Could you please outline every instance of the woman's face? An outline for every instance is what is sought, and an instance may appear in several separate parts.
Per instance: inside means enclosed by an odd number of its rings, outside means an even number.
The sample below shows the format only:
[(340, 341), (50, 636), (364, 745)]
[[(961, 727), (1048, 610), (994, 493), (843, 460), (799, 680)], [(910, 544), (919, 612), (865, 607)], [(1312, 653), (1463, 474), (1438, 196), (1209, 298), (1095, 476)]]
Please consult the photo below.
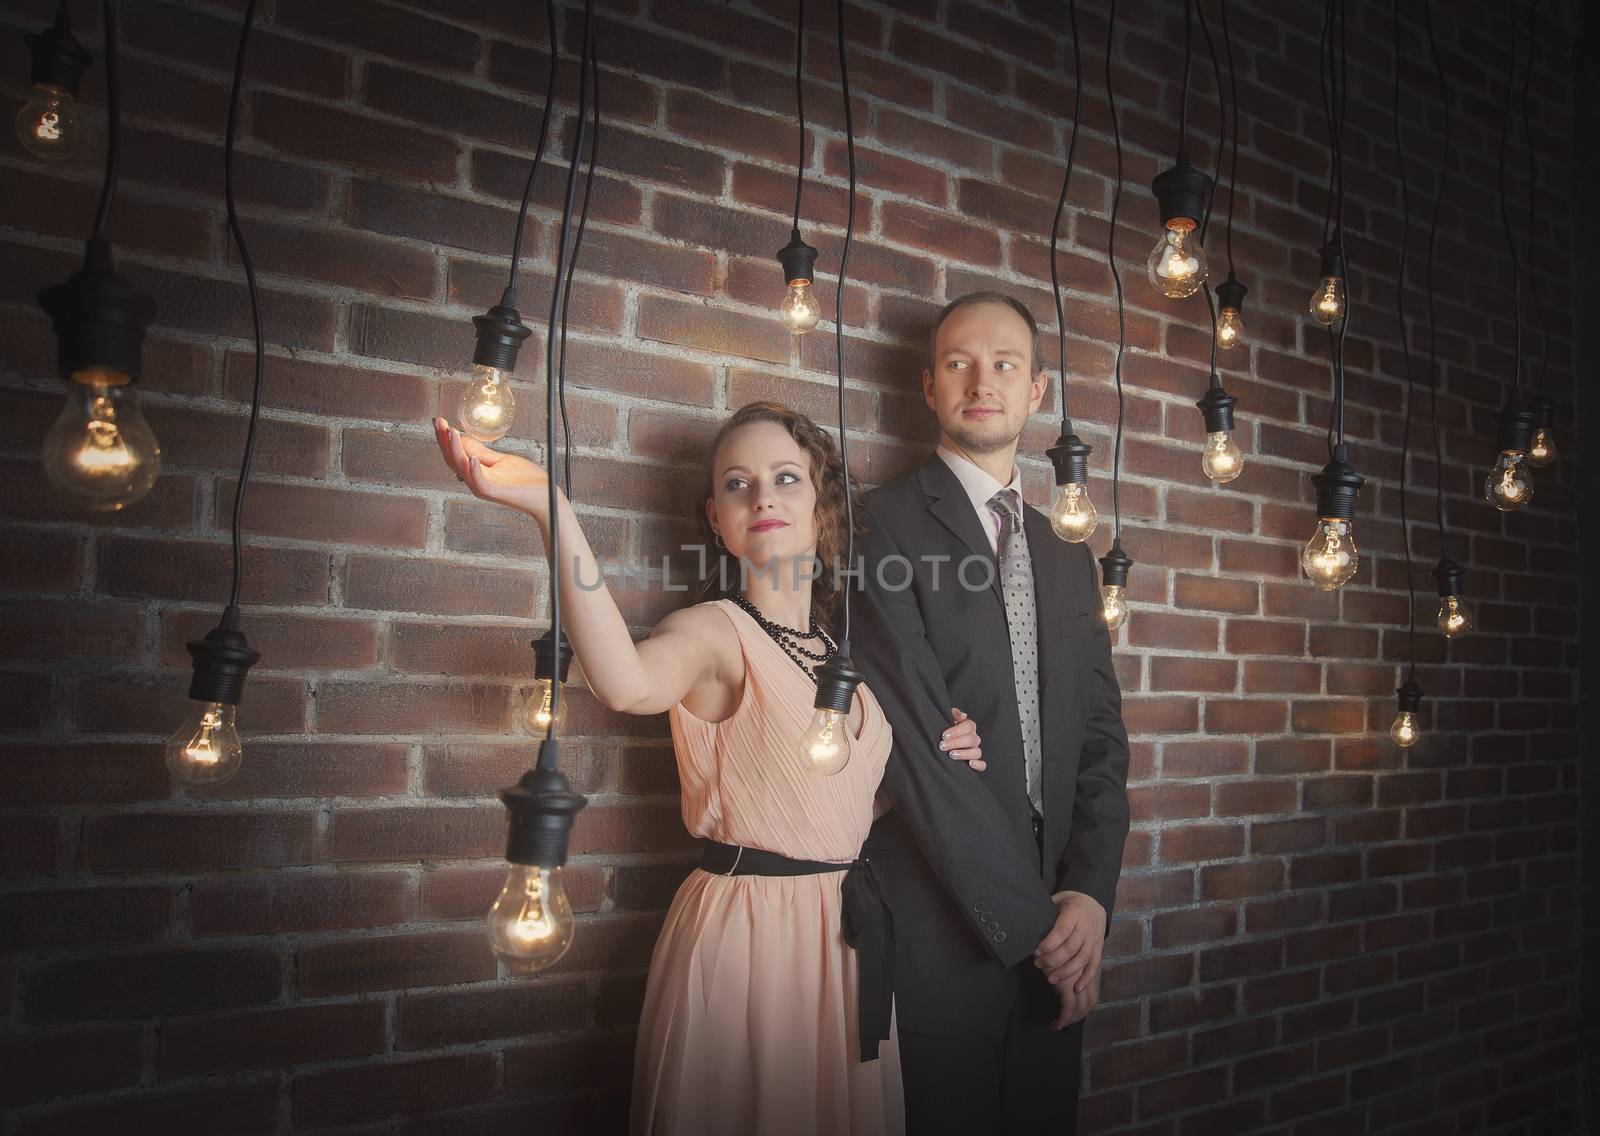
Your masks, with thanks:
[(728, 433), (714, 455), (712, 493), (706, 516), (733, 556), (741, 558), (757, 569), (764, 567), (774, 558), (796, 563), (815, 554), (817, 542), (817, 494), (811, 474), (809, 456), (781, 424), (757, 421)]

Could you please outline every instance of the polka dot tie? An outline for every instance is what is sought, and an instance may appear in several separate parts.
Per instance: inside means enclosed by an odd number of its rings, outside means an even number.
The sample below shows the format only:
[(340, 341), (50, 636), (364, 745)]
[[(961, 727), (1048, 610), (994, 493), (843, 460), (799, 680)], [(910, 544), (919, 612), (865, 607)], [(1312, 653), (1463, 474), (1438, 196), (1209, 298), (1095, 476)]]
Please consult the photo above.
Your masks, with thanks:
[(1008, 627), (1025, 761), (1026, 791), (1035, 811), (1042, 814), (1041, 771), (1041, 740), (1039, 714), (1036, 610), (1031, 560), (1015, 491), (1005, 489), (995, 494), (987, 503), (1000, 517), (999, 552), (999, 571)]

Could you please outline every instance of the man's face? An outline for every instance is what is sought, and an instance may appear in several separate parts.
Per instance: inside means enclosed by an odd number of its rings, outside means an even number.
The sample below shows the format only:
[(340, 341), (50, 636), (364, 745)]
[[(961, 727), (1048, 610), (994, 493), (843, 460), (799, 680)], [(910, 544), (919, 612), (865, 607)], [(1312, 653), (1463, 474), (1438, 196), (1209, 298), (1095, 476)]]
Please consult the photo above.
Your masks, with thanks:
[(950, 315), (939, 328), (934, 345), (934, 369), (923, 373), (923, 386), (926, 403), (933, 410), (946, 437), (968, 453), (990, 453), (1015, 444), (1029, 416), (1038, 409), (1049, 380), (1043, 371), (1034, 372), (1029, 328), (1021, 316), (1006, 305), (995, 303), (965, 304)]

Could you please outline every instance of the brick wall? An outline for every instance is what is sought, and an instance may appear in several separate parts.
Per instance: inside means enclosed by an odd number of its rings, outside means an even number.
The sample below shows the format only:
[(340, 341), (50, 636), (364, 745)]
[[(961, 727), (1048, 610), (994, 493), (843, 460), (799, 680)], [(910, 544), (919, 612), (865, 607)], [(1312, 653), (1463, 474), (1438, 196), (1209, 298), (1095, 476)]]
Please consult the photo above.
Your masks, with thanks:
[[(574, 694), (570, 774), (591, 799), (572, 840), (579, 939), (560, 967), (534, 981), (500, 977), (479, 926), (501, 872), (502, 809), (494, 797), (532, 758), (511, 727), (546, 602), (532, 528), (466, 497), (436, 459), (426, 422), (454, 408), (476, 313), (496, 297), (545, 75), (542, 12), (508, 0), (267, 0), (252, 53), (239, 167), (241, 203), (265, 290), (269, 354), (259, 462), (247, 509), (246, 630), (263, 655), (242, 710), (246, 767), (220, 789), (174, 789), (159, 755), (186, 702), (185, 641), (211, 625), (226, 588), (226, 526), (251, 372), (245, 289), (220, 211), (221, 145), (238, 0), (130, 0), (125, 7), (126, 173), (111, 228), (126, 275), (161, 300), (142, 390), (165, 460), (156, 490), (122, 516), (70, 514), (45, 492), (36, 451), (60, 400), (50, 336), (33, 294), (73, 270), (97, 192), (98, 154), (49, 170), (0, 141), (1, 462), (0, 801), (0, 1132), (407, 1132), (596, 1131), (619, 1123), (648, 951), (687, 859), (664, 720), (617, 716)], [(1240, 481), (1213, 490), (1198, 469), (1208, 332), (1201, 301), (1158, 301), (1141, 277), (1157, 219), (1146, 185), (1174, 147), (1182, 7), (1123, 0), (1114, 60), (1129, 181), (1117, 240), (1129, 291), (1124, 506), (1135, 612), (1117, 647), (1133, 749), (1133, 831), (1083, 1083), (1085, 1132), (1575, 1132), (1578, 1125), (1576, 560), (1569, 86), (1572, 6), (1554, 5), (1532, 98), (1544, 170), (1535, 248), (1567, 459), (1540, 475), (1533, 509), (1503, 518), (1476, 497), (1511, 362), (1507, 262), (1493, 197), (1505, 31), (1501, 5), (1434, 4), (1459, 110), (1439, 284), (1446, 505), (1481, 630), (1446, 649), (1431, 627), (1431, 582), (1420, 576), (1426, 740), (1405, 754), (1387, 742), (1406, 614), (1397, 489), (1403, 381), (1392, 308), (1399, 201), (1389, 130), (1389, 5), (1352, 3), (1348, 219), (1355, 276), (1347, 425), (1360, 472), (1362, 572), (1341, 594), (1318, 594), (1297, 576), (1331, 392), (1325, 341), (1300, 315), (1316, 271), (1326, 151), (1316, 74), (1319, 3), (1233, 3), (1243, 113), (1235, 244), (1252, 347), (1226, 370), (1250, 464)], [(576, 499), (598, 550), (650, 565), (685, 537), (700, 445), (732, 406), (769, 396), (828, 415), (832, 341), (814, 333), (795, 351), (773, 317), (795, 150), (788, 0), (603, 0), (597, 20), (606, 118), (594, 206), (574, 298), (570, 371)], [(1054, 0), (852, 0), (850, 22), (861, 184), (847, 308), (852, 445), (862, 478), (878, 482), (915, 465), (933, 437), (914, 387), (926, 317), (949, 296), (998, 282), (1052, 323), (1046, 244), (1073, 94)], [(1105, 254), (1112, 154), (1103, 85), (1106, 4), (1083, 0), (1085, 120), (1063, 249), (1078, 425), (1096, 447), (1094, 495), (1108, 512), (1115, 320)], [(827, 4), (808, 17), (809, 239), (836, 265), (845, 207), (843, 137)], [(1406, 4), (1404, 114), (1417, 220), (1434, 192), (1440, 121), (1414, 4)], [(564, 165), (544, 171), (530, 224), (523, 310), (543, 318)], [(47, 22), (46, 0), (3, 0), (5, 115), (22, 100), (25, 61), (15, 34)], [(538, 453), (542, 328), (524, 351), (517, 449)], [(1046, 500), (1054, 399), (1023, 438), (1029, 496)], [(1195, 158), (1209, 164), (1216, 117), (1208, 65), (1196, 59)], [(619, 597), (641, 631), (682, 597), (636, 586)], [(1417, 453), (1412, 517), (1429, 517), (1432, 454)], [(1418, 560), (1438, 554), (1430, 526), (1417, 522)]]

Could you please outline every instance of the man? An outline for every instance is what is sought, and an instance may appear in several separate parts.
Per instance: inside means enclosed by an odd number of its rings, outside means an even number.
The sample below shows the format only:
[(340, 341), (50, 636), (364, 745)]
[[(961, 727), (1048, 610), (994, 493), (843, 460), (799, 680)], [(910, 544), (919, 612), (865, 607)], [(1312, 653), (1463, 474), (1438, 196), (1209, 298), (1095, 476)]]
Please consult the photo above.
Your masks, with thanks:
[[(936, 318), (922, 390), (941, 427), (939, 450), (921, 468), (871, 492), (853, 656), (893, 726), (894, 748), (883, 782), (893, 808), (876, 823), (863, 851), (883, 877), (898, 946), (894, 984), (909, 1133), (1074, 1133), (1083, 1019), (1097, 1002), (1099, 969), (1127, 832), (1127, 741), (1091, 552), (1056, 538), (1046, 517), (1022, 503), (1015, 457), (1019, 437), (1049, 384), (1038, 364), (1038, 326), (1022, 303), (998, 293), (974, 293), (951, 302)], [(981, 723), (986, 770), (979, 774), (939, 752), (954, 707)]]

